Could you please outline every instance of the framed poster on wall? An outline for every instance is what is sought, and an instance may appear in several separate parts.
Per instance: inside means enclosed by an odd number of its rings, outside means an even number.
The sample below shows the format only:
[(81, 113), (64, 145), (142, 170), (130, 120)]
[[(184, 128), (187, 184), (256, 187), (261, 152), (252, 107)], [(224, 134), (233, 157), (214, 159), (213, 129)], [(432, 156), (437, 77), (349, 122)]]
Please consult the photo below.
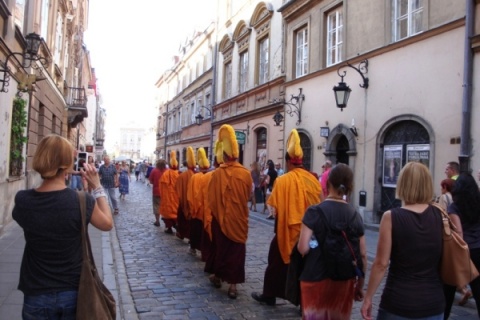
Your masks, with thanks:
[(383, 166), (383, 187), (391, 187), (395, 189), (398, 178), (399, 173), (402, 166), (402, 145), (384, 145)]
[(406, 162), (415, 161), (425, 164), (428, 168), (430, 164), (430, 145), (426, 144), (417, 144), (413, 145), (407, 145), (407, 157)]

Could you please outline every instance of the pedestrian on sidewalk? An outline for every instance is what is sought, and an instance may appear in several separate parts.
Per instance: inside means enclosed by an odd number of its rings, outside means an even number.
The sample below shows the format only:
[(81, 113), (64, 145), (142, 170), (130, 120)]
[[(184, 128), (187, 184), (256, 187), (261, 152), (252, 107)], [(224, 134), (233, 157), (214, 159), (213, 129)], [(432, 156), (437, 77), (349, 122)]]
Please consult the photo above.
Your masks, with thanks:
[(120, 166), (119, 175), (119, 188), (120, 198), (121, 200), (125, 200), (125, 196), (129, 193), (129, 184), (131, 180), (130, 173), (130, 168), (126, 163), (126, 161), (122, 161)]
[(119, 214), (118, 204), (117, 200), (115, 196), (115, 191), (119, 186), (119, 182), (117, 170), (115, 165), (111, 163), (109, 155), (104, 157), (104, 164), (100, 166), (98, 173), (99, 173), (100, 179), (101, 184), (105, 190), (108, 197), (108, 199), (113, 210), (114, 215)]
[(380, 225), (376, 256), (372, 266), (367, 290), (361, 310), (363, 319), (373, 319), (372, 300), (388, 268), (389, 272), (381, 298), (377, 319), (419, 319), (444, 320), (445, 299), (439, 266), (442, 254), (443, 242), (442, 238), (443, 232), (442, 214), (439, 209), (430, 204), (434, 194), (432, 178), (428, 168), (420, 162), (408, 162), (400, 172), (396, 189), (396, 198), (402, 200), (402, 207), (389, 210), (383, 214)]
[(251, 168), (250, 172), (253, 182), (252, 186), (251, 201), (250, 210), (256, 212), (257, 212), (256, 203), (257, 196), (258, 198), (263, 197), (263, 195), (260, 186), (260, 181), (261, 173), (260, 171), (258, 162), (252, 162), (250, 166)]
[(225, 124), (219, 129), (218, 138), (222, 143), (224, 163), (213, 172), (211, 180), (208, 186), (209, 198), (209, 205), (212, 211), (212, 232), (215, 249), (214, 268), (214, 274), (210, 279), (214, 286), (219, 287), (222, 280), (230, 284), (227, 292), (230, 299), (237, 299), (237, 283), (245, 283), (245, 271), (246, 243), (248, 236), (248, 219), (249, 215), (248, 200), (251, 192), (252, 180), (249, 170), (238, 162), (239, 152), (239, 147), (235, 136), (235, 132), (232, 126)]
[(271, 209), (272, 216), (276, 219), (275, 226), (275, 234), (271, 242), (268, 255), (268, 264), (265, 271), (263, 289), (262, 293), (253, 292), (250, 296), (257, 301), (272, 306), (276, 304), (276, 298), (285, 298), (285, 294), (287, 274), (292, 250), (299, 237), (302, 220), (306, 210), (310, 206), (321, 202), (321, 186), (312, 174), (303, 167), (303, 151), (300, 145), (300, 139), (297, 130), (293, 128), (287, 141), (287, 151), (285, 155), (287, 173), (277, 178), (268, 203)]
[(176, 190), (179, 200), (179, 205), (177, 217), (177, 229), (176, 236), (181, 239), (185, 238), (190, 239), (190, 216), (191, 216), (189, 207), (187, 197), (188, 184), (190, 180), (195, 173), (196, 164), (195, 161), (195, 155), (192, 147), (190, 145), (186, 151), (186, 170), (180, 174), (176, 182)]
[[(73, 158), (74, 148), (68, 140), (58, 135), (47, 135), (38, 145), (33, 160), (33, 169), (39, 173), (43, 180), (39, 188), (19, 191), (16, 195), (12, 216), (23, 229), (26, 243), (20, 270), (20, 278), (18, 289), (24, 293), (24, 303), (22, 313), (22, 319), (75, 319), (79, 282), (82, 264), (81, 227), (82, 220), (79, 200), (77, 192), (65, 186), (65, 176), (73, 167)], [(89, 186), (94, 190), (92, 195), (86, 192), (86, 221), (102, 231), (110, 231), (113, 226), (112, 215), (95, 167), (86, 163), (81, 171)]]
[(177, 216), (179, 204), (178, 196), (175, 187), (179, 175), (178, 168), (178, 162), (176, 158), (176, 152), (171, 150), (170, 159), (170, 164), (169, 169), (165, 171), (161, 177), (159, 182), (160, 194), (161, 198), (159, 211), (166, 226), (165, 233), (169, 234), (173, 234), (172, 228), (175, 227), (176, 229), (177, 221)]
[(154, 226), (159, 227), (161, 222), (159, 221), (160, 215), (159, 209), (161, 200), (160, 191), (160, 187), (159, 183), (161, 177), (166, 170), (166, 161), (162, 159), (156, 161), (156, 167), (152, 171), (149, 176), (149, 181), (152, 186), (152, 204), (153, 212), (155, 219)]

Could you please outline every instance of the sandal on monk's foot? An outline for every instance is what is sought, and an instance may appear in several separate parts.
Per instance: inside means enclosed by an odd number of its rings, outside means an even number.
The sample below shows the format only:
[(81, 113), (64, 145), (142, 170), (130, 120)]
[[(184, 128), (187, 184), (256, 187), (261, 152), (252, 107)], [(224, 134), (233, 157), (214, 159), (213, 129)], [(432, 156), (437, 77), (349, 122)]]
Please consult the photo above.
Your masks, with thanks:
[(209, 279), (212, 284), (215, 288), (221, 288), (221, 279), (213, 275), (209, 277)]
[(227, 293), (229, 298), (232, 299), (236, 299), (237, 297), (237, 290), (235, 289), (231, 289), (231, 287), (228, 291), (228, 293)]

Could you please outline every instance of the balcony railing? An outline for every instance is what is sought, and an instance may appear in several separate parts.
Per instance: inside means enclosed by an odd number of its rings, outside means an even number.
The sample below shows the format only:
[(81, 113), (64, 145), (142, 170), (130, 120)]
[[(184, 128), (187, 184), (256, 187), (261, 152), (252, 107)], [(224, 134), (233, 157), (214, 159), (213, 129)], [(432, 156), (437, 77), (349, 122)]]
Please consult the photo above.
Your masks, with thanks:
[(67, 87), (67, 91), (66, 102), (68, 107), (75, 108), (86, 108), (87, 101), (85, 89), (81, 88)]
[(67, 105), (68, 113), (68, 122), (70, 127), (75, 127), (78, 123), (82, 122), (85, 117), (88, 117), (87, 103), (86, 92), (84, 88), (67, 87), (66, 90), (65, 100)]

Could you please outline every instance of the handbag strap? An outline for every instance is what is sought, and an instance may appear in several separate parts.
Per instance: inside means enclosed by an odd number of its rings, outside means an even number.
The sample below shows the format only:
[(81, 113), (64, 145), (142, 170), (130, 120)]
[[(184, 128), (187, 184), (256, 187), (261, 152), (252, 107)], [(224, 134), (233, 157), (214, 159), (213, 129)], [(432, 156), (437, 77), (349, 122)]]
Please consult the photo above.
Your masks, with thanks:
[(81, 215), (81, 226), (82, 248), (82, 252), (83, 260), (89, 260), (93, 268), (96, 268), (95, 263), (92, 252), (91, 245), (88, 233), (86, 218), (86, 195), (84, 191), (77, 191), (78, 196), (79, 200)]
[(453, 224), (448, 214), (442, 207), (435, 203), (430, 204), (435, 207), (440, 211), (442, 218), (444, 233), (449, 236), (450, 235), (451, 235), (452, 230), (455, 231), (457, 230), (456, 226)]

